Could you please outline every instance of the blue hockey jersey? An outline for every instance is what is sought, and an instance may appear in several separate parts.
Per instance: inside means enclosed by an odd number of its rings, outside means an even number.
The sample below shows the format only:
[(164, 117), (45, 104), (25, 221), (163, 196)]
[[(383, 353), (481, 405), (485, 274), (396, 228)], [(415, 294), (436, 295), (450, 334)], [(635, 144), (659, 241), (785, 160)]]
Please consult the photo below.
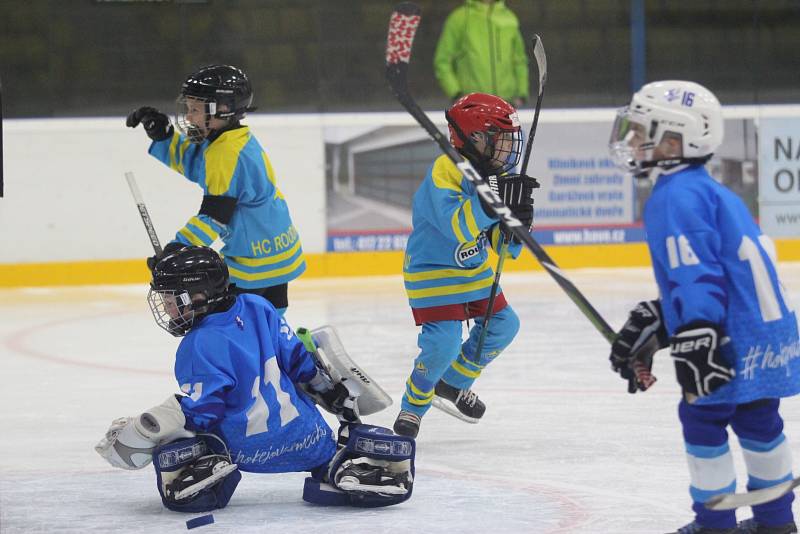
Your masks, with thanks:
[(790, 396), (800, 392), (800, 346), (796, 314), (787, 304), (775, 267), (775, 249), (768, 237), (762, 234), (741, 199), (713, 179), (702, 166), (696, 165), (661, 175), (645, 208), (644, 221), (656, 279), (659, 287), (666, 328), (671, 336), (678, 327), (698, 320), (709, 321), (722, 327), (730, 342), (721, 346), (721, 353), (736, 370), (735, 380), (697, 403), (746, 402), (761, 398)]
[[(405, 288), (412, 308), (423, 308), (464, 303), (488, 298), (493, 280), (493, 270), (488, 261), (486, 233), (491, 236), (492, 245), (496, 245), (499, 233), (498, 222), (483, 211), (476, 189), (447, 157), (443, 155), (436, 159), (413, 198), (412, 213), (413, 228), (405, 250), (404, 277)], [(517, 257), (521, 250), (521, 244), (511, 244), (508, 249), (510, 256)]]
[(236, 208), (229, 223), (224, 225), (203, 213), (193, 216), (177, 234), (175, 240), (185, 244), (210, 246), (219, 236), (226, 243), (220, 252), (229, 268), (231, 282), (244, 289), (270, 287), (288, 282), (300, 276), (306, 267), (298, 233), (291, 220), (287, 204), (275, 181), (275, 173), (265, 152), (247, 126), (224, 132), (212, 142), (207, 141), (193, 145), (176, 131), (171, 138), (153, 142), (149, 150), (150, 154), (203, 189), (204, 195), (230, 197), (236, 200)]
[(335, 437), (311, 399), (299, 391), (297, 384), (308, 382), (316, 373), (313, 359), (289, 326), (270, 303), (258, 295), (242, 294), (229, 310), (204, 317), (182, 340), (177, 351), (175, 366), (175, 375), (181, 389), (187, 396), (181, 398), (181, 405), (187, 420), (187, 428), (198, 431), (212, 431), (224, 439), (234, 460), (242, 471), (262, 472), (284, 472), (309, 470), (329, 461), (335, 453)]

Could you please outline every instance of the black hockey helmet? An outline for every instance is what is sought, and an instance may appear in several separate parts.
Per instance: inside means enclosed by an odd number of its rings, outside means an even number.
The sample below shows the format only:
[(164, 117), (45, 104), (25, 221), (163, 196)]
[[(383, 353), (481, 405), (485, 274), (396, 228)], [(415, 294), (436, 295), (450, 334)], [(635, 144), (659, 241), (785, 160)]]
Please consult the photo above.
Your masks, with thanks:
[(188, 246), (161, 259), (155, 266), (148, 296), (148, 300), (155, 319), (158, 325), (177, 337), (185, 335), (194, 325), (195, 321), (208, 314), (228, 307), (233, 298), (229, 290), (229, 274), (227, 266), (217, 253), (212, 248), (201, 246)]
[[(181, 87), (181, 96), (197, 98), (216, 105), (211, 115), (216, 118), (238, 120), (242, 118), (246, 112), (252, 111), (253, 92), (251, 84), (245, 73), (239, 68), (229, 65), (209, 65), (201, 68), (187, 77)], [(224, 112), (219, 109), (222, 104), (227, 108)]]

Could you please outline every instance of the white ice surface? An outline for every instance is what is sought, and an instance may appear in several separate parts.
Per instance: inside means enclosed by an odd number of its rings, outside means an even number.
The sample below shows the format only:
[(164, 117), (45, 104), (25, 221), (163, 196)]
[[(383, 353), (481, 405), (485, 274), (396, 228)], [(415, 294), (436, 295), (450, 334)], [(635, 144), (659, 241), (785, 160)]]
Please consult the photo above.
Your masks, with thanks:
[[(412, 499), (402, 505), (376, 510), (316, 507), (300, 500), (304, 474), (266, 475), (245, 474), (228, 508), (213, 512), (216, 522), (195, 532), (278, 533), (324, 532), (595, 533), (654, 533), (670, 531), (691, 520), (687, 469), (676, 410), (678, 391), (667, 354), (659, 354), (654, 370), (660, 382), (647, 394), (627, 395), (624, 382), (608, 371), (608, 345), (546, 273), (504, 274), (502, 286), (522, 321), (521, 332), (507, 351), (486, 370), (474, 388), (489, 407), (483, 421), (471, 426), (433, 409), (425, 416), (418, 441), (417, 478)], [(146, 303), (144, 286), (0, 290), (0, 532), (112, 532), (153, 533), (186, 532), (185, 520), (200, 514), (184, 515), (162, 509), (151, 468), (136, 472), (112, 469), (92, 449), (115, 417), (138, 414), (177, 390), (171, 373), (176, 340), (155, 326)], [(335, 324), (349, 352), (394, 398), (394, 405), (367, 421), (391, 427), (416, 349), (417, 335), (399, 277), (380, 278), (299, 281), (291, 285), (288, 320), (296, 327)], [(657, 294), (648, 269), (570, 271), (570, 277), (614, 328), (621, 326), (631, 305)], [(783, 403), (786, 433), (794, 450), (800, 450), (800, 401), (791, 398)], [(785, 264), (780, 267), (794, 303), (800, 301), (800, 264)], [(744, 473), (737, 442), (732, 441), (738, 473)]]

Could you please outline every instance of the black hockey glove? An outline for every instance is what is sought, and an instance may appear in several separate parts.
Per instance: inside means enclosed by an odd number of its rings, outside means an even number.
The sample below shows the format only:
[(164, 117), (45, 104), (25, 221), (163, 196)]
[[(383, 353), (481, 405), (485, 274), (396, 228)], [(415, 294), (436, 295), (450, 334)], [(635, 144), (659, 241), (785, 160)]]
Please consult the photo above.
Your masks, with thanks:
[(628, 381), (628, 392), (633, 394), (637, 391), (646, 391), (656, 380), (651, 373), (654, 353), (668, 345), (667, 332), (663, 322), (660, 302), (656, 300), (640, 302), (629, 314), (629, 318), (618, 333), (616, 339), (612, 344), (609, 359), (611, 363), (612, 370)]
[[(532, 196), (534, 189), (539, 188), (540, 184), (535, 178), (525, 175), (512, 174), (499, 177), (497, 180), (498, 186), (498, 194), (505, 205), (509, 207), (514, 215), (529, 232), (532, 227), (534, 212), (533, 207), (534, 201)], [(512, 242), (516, 241), (508, 228), (503, 224), (500, 225), (507, 241)]]
[(712, 323), (704, 322), (693, 322), (678, 329), (670, 339), (670, 350), (675, 366), (677, 379), (683, 390), (684, 395), (688, 402), (692, 402), (695, 397), (701, 397), (711, 394), (720, 387), (730, 382), (735, 375), (735, 371), (723, 358), (718, 349), (723, 339), (723, 334), (720, 327)]
[(161, 141), (172, 136), (173, 132), (173, 128), (167, 116), (156, 109), (152, 107), (145, 106), (137, 109), (130, 113), (126, 120), (126, 126), (134, 128), (141, 123), (147, 134), (153, 141)]
[(323, 392), (319, 392), (319, 395), (324, 402), (327, 408), (333, 413), (348, 422), (360, 422), (357, 406), (356, 399), (342, 382), (336, 382), (331, 389)]
[(155, 267), (161, 259), (182, 249), (188, 246), (176, 241), (174, 241), (167, 244), (164, 248), (161, 254), (154, 255), (147, 258), (146, 262), (149, 269), (152, 273), (154, 271)]

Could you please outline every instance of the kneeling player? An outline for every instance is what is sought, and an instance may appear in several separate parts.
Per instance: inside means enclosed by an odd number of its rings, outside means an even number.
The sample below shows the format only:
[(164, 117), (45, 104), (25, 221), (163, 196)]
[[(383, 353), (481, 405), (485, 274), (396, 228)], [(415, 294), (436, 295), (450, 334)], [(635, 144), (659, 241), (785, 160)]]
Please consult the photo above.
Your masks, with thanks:
[[(358, 411), (360, 404), (352, 381), (335, 381), (313, 351), (309, 351), (268, 301), (246, 294), (235, 296), (229, 289), (228, 269), (215, 251), (206, 247), (188, 247), (162, 259), (155, 267), (148, 299), (157, 324), (175, 336), (183, 337), (176, 354), (175, 373), (183, 395), (171, 395), (165, 402), (135, 417), (116, 419), (95, 449), (116, 468), (139, 469), (153, 461), (163, 504), (171, 510), (189, 512), (207, 511), (226, 506), (242, 476), (239, 471), (263, 473), (310, 471), (303, 496), (306, 501), (329, 505), (382, 506), (400, 503), (412, 495), (415, 440), (395, 435), (388, 429), (360, 424)], [(338, 416), (342, 424), (337, 440), (313, 401)]]

